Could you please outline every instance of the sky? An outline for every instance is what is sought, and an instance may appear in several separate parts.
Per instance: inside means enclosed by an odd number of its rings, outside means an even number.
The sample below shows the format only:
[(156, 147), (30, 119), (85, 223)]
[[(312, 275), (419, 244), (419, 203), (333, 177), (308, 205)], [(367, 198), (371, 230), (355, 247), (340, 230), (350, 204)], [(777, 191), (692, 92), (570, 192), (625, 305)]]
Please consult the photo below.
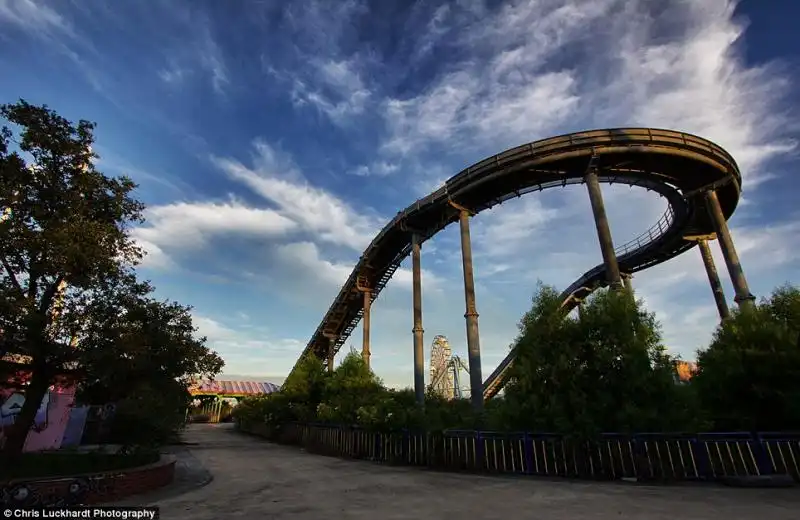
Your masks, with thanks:
[[(800, 5), (776, 0), (619, 0), (415, 1), (384, 0), (202, 1), (0, 0), (0, 102), (26, 101), (50, 106), (68, 119), (96, 121), (97, 168), (109, 175), (127, 175), (139, 184), (135, 195), (147, 204), (146, 223), (131, 232), (148, 254), (138, 272), (155, 284), (159, 296), (191, 305), (197, 330), (225, 360), (224, 377), (282, 382), (369, 241), (395, 214), (470, 164), (519, 144), (564, 133), (597, 128), (644, 126), (686, 131), (713, 140), (734, 155), (743, 173), (743, 199), (729, 223), (752, 292), (761, 298), (786, 281), (800, 282), (800, 225), (797, 129), (799, 40), (793, 38)], [(526, 195), (473, 217), (472, 225), (477, 303), (484, 376), (507, 354), (539, 280), (561, 289), (602, 261), (585, 185)], [(719, 319), (697, 249), (634, 276), (635, 292), (660, 321), (669, 352), (690, 359), (709, 342)], [(446, 335), (455, 354), (466, 356), (463, 285), (458, 228), (452, 225), (423, 245), (423, 317), (427, 352), (435, 335)], [(413, 359), (410, 261), (406, 261), (372, 307), (372, 368), (389, 386), (411, 386)], [(615, 245), (629, 241), (655, 224), (667, 206), (659, 196), (641, 189), (603, 185)], [(716, 243), (711, 243), (730, 305), (734, 293)], [(346, 345), (361, 349), (360, 326)]]

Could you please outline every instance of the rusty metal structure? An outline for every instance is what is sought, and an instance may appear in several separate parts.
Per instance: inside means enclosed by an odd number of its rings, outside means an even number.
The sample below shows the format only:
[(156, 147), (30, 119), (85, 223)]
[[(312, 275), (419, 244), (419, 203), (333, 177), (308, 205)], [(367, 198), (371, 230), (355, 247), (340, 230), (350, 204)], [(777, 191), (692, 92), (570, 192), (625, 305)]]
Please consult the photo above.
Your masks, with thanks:
[(438, 335), (434, 337), (431, 347), (429, 362), (430, 381), (428, 389), (437, 395), (449, 400), (462, 398), (464, 393), (461, 387), (460, 374), (462, 370), (469, 374), (469, 369), (460, 356), (452, 354), (452, 350), (446, 336)]
[[(413, 280), (413, 338), (415, 365), (415, 391), (420, 405), (424, 397), (424, 365), (421, 293), (421, 252), (423, 243), (451, 223), (460, 222), (471, 399), (477, 409), (502, 388), (513, 360), (513, 351), (484, 382), (482, 376), (468, 217), (526, 193), (573, 184), (586, 183), (604, 262), (585, 273), (562, 294), (566, 310), (577, 307), (590, 293), (603, 286), (621, 287), (628, 283), (632, 274), (672, 258), (714, 238), (718, 237), (739, 305), (750, 305), (753, 300), (726, 224), (740, 199), (741, 175), (733, 157), (717, 145), (705, 139), (678, 131), (644, 128), (625, 128), (580, 132), (532, 142), (485, 159), (453, 176), (439, 189), (399, 212), (369, 244), (300, 356), (315, 355), (332, 367), (334, 357), (402, 261), (411, 253)], [(599, 183), (618, 183), (650, 189), (667, 199), (668, 210), (650, 229), (631, 241), (615, 249)], [(703, 254), (710, 280), (717, 275), (712, 261)], [(369, 339), (365, 331), (363, 355), (369, 360)], [(721, 291), (712, 281), (712, 292), (724, 301)], [(723, 307), (718, 305), (724, 320)]]

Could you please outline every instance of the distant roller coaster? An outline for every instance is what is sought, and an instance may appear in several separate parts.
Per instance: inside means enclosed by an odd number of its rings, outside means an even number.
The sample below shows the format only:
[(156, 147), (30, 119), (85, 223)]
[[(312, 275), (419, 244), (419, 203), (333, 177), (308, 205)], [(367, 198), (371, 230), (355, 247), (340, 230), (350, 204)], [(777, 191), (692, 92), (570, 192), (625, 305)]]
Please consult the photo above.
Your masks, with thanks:
[[(740, 198), (741, 176), (735, 160), (721, 147), (703, 138), (676, 131), (642, 128), (626, 128), (579, 132), (529, 143), (488, 158), (454, 175), (442, 187), (397, 214), (369, 244), (300, 356), (314, 355), (325, 361), (332, 370), (334, 356), (359, 322), (364, 317), (364, 359), (369, 363), (369, 320), (371, 304), (406, 257), (412, 255), (414, 386), (418, 402), (424, 399), (424, 354), (421, 285), (421, 245), (449, 224), (460, 222), (471, 398), (477, 408), (483, 407), (483, 399), (495, 395), (505, 382), (514, 356), (513, 351), (484, 383), (482, 374), (469, 225), (469, 217), (525, 193), (574, 184), (586, 183), (604, 263), (586, 272), (564, 292), (564, 305), (571, 308), (600, 286), (621, 286), (623, 277), (668, 260), (699, 245), (720, 316), (727, 317), (728, 309), (707, 241), (718, 239), (735, 292), (734, 300), (742, 306), (753, 301), (726, 222), (734, 212)], [(641, 236), (619, 247), (614, 247), (599, 182), (628, 184), (654, 191), (667, 199), (669, 206), (662, 218)]]
[(461, 387), (460, 372), (462, 370), (469, 374), (469, 369), (459, 356), (453, 356), (450, 345), (446, 337), (441, 335), (438, 335), (434, 337), (431, 347), (430, 358), (430, 381), (429, 388), (436, 394), (447, 399), (461, 398), (465, 396)]

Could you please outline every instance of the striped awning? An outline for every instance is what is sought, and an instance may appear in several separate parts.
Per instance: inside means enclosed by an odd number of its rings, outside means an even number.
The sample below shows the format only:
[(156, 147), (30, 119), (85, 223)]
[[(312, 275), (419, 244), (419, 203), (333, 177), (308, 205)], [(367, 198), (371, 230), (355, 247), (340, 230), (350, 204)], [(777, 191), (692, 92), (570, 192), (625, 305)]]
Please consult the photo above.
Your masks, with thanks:
[(281, 388), (277, 385), (269, 382), (237, 381), (215, 380), (213, 381), (205, 381), (191, 387), (190, 390), (191, 395), (209, 395), (232, 396), (245, 396), (274, 393)]

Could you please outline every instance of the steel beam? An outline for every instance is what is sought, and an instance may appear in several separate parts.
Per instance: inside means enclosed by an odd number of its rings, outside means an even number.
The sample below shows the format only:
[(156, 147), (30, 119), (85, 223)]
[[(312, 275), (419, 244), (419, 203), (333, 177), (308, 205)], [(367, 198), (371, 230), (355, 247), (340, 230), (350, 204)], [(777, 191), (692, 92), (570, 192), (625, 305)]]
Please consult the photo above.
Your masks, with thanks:
[(755, 296), (750, 293), (748, 285), (725, 218), (720, 205), (719, 200), (715, 191), (711, 190), (705, 193), (705, 198), (708, 208), (733, 286), (735, 294), (734, 301), (741, 307), (748, 307), (754, 304)]
[(726, 301), (723, 288), (718, 274), (708, 242), (707, 238), (702, 238), (697, 241), (700, 249), (701, 255), (720, 317), (723, 320), (729, 317), (730, 312)]
[(362, 358), (367, 367), (370, 368), (370, 323), (371, 301), (371, 291), (363, 291), (363, 317), (362, 328), (363, 332), (362, 345)]
[(459, 213), (460, 235), (461, 240), (465, 301), (466, 311), (464, 315), (466, 322), (466, 329), (470, 380), (471, 400), (473, 408), (478, 411), (483, 410), (483, 386), (478, 318), (478, 313), (476, 309), (476, 304), (469, 220), (470, 216), (468, 211), (462, 208)]
[(588, 192), (595, 222), (602, 255), (606, 271), (606, 277), (609, 284), (612, 288), (618, 288), (622, 286), (620, 270), (614, 249), (610, 228), (605, 210), (600, 186), (597, 174), (596, 168), (590, 167), (585, 176)]
[(424, 344), (422, 322), (422, 298), (421, 275), (421, 237), (416, 232), (412, 236), (412, 272), (413, 312), (413, 327), (414, 365), (414, 386), (417, 405), (424, 406), (424, 395), (425, 391), (424, 374)]

